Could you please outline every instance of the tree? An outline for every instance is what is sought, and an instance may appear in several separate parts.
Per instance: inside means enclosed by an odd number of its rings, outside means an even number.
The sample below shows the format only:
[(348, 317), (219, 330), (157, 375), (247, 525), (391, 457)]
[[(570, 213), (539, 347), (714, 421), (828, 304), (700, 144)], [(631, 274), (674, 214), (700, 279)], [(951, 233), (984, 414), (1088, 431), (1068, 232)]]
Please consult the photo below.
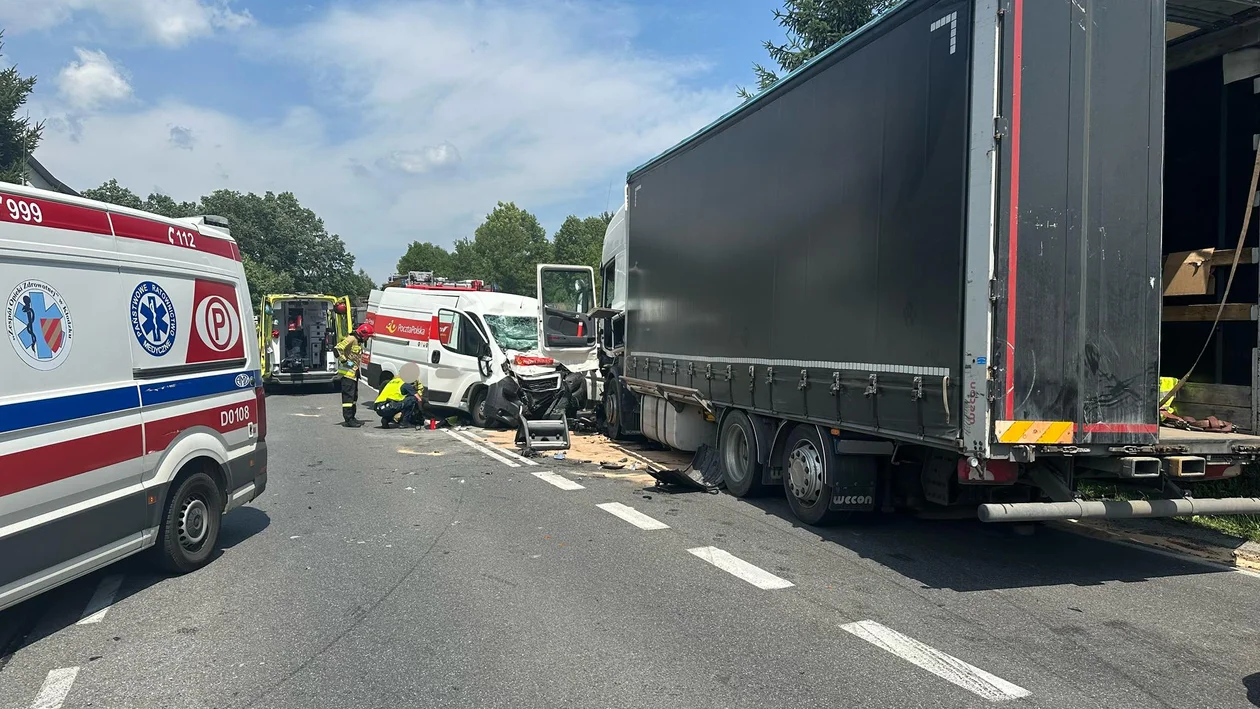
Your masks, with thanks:
[[(901, 0), (784, 0), (783, 10), (774, 9), (774, 18), (787, 32), (787, 41), (780, 45), (768, 40), (762, 44), (781, 72), (790, 73), (847, 36), (897, 4)], [(743, 87), (739, 88), (739, 96), (746, 101), (780, 80), (779, 73), (755, 62), (753, 69), (757, 82), (757, 92), (750, 92)]]
[(571, 215), (564, 221), (554, 237), (555, 263), (591, 266), (595, 270), (597, 294), (600, 286), (600, 279), (598, 275), (601, 265), (604, 234), (614, 214), (607, 212), (597, 216), (582, 218)]
[[(22, 77), (14, 65), (0, 71), (0, 181), (23, 184), (26, 177), (26, 159), (36, 148), (42, 133), (43, 122), (31, 124), (29, 117), (17, 115), (28, 99), (36, 84), (36, 77)], [(3, 49), (3, 32), (0, 30), (0, 54)]]
[(209, 214), (225, 217), (240, 248), (251, 293), (256, 297), (269, 293), (298, 292), (348, 295), (359, 301), (365, 300), (375, 284), (365, 271), (355, 269), (355, 261), (338, 235), (328, 233), (322, 220), (312, 211), (302, 206), (292, 193), (258, 195), (223, 189), (203, 197), (199, 202), (178, 202), (166, 195), (155, 193), (143, 200), (114, 179), (96, 188), (83, 191), (85, 197), (151, 212), (172, 218)]
[(413, 240), (403, 256), (399, 259), (396, 273), (405, 274), (411, 271), (431, 271), (437, 276), (452, 277), (453, 256), (442, 247), (428, 242), (421, 243)]
[(536, 265), (550, 260), (553, 246), (547, 239), (545, 230), (534, 215), (512, 203), (500, 202), (476, 230), (473, 239), (462, 239), (456, 243), (453, 264), (457, 278), (479, 278), (505, 292), (523, 295), (533, 295), (536, 290), (535, 279)]

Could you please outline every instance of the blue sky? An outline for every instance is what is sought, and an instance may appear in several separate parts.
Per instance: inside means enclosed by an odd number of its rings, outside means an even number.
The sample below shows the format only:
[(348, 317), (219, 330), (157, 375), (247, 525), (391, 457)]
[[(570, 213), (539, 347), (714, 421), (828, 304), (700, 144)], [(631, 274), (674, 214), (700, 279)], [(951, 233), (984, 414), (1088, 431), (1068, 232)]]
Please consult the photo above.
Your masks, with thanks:
[(620, 203), (625, 172), (735, 106), (735, 87), (751, 81), (751, 62), (764, 60), (763, 39), (783, 37), (772, 16), (777, 0), (650, 0), (615, 2), (592, 0), (359, 0), (355, 2), (241, 0), (0, 0), (0, 25), (6, 32), (4, 61), (40, 78), (30, 113), (47, 124), (38, 156), (61, 180), (81, 189), (115, 178), (141, 195), (157, 191), (188, 200), (215, 189), (292, 191), (343, 237), (362, 265), (378, 278), (388, 274), (407, 243), (415, 239), (447, 245), (471, 232), (497, 201), (514, 201), (535, 213), (552, 232), (567, 214), (591, 215)]

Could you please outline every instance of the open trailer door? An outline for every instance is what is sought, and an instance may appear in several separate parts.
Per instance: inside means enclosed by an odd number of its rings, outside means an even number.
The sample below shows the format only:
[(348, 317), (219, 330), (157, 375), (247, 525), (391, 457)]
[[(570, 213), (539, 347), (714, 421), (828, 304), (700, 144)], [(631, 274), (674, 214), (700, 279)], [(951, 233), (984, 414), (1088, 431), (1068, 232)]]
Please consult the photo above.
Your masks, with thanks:
[(587, 266), (540, 264), (537, 268), (537, 286), (539, 314), (539, 348), (542, 354), (571, 367), (583, 365), (595, 356), (596, 335), (591, 312), (596, 308), (594, 269)]

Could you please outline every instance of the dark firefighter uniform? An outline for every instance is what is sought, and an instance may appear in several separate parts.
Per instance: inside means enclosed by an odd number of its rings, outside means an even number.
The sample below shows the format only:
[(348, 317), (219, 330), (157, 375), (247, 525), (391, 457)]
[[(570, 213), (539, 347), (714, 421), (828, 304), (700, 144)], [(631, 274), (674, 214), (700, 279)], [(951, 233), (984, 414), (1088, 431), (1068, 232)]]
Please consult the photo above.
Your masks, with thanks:
[(335, 350), (338, 361), (338, 373), (341, 378), (341, 390), (343, 425), (347, 427), (358, 427), (364, 424), (356, 418), (359, 369), (363, 346), (374, 332), (371, 325), (366, 323), (361, 325), (352, 333), (336, 344)]
[(420, 401), (424, 387), (418, 381), (407, 382), (400, 376), (394, 376), (381, 390), (374, 403), (374, 409), (381, 418), (383, 427), (389, 428), (392, 424), (422, 426), (424, 421)]

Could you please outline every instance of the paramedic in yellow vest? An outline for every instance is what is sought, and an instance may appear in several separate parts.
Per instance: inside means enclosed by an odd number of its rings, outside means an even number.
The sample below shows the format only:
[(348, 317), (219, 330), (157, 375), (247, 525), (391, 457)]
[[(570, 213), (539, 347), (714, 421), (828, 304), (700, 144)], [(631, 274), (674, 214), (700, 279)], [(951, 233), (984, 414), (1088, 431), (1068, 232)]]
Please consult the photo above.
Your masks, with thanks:
[(419, 366), (414, 363), (405, 363), (400, 368), (398, 375), (384, 385), (374, 403), (374, 409), (381, 418), (383, 428), (408, 425), (423, 427), (424, 421), (421, 405), (423, 387), (419, 380), (420, 376)]
[(374, 327), (369, 323), (364, 323), (335, 346), (335, 351), (338, 361), (338, 373), (341, 378), (341, 390), (343, 427), (359, 427), (364, 424), (355, 417), (358, 397), (358, 385), (359, 369), (363, 346), (374, 333)]

